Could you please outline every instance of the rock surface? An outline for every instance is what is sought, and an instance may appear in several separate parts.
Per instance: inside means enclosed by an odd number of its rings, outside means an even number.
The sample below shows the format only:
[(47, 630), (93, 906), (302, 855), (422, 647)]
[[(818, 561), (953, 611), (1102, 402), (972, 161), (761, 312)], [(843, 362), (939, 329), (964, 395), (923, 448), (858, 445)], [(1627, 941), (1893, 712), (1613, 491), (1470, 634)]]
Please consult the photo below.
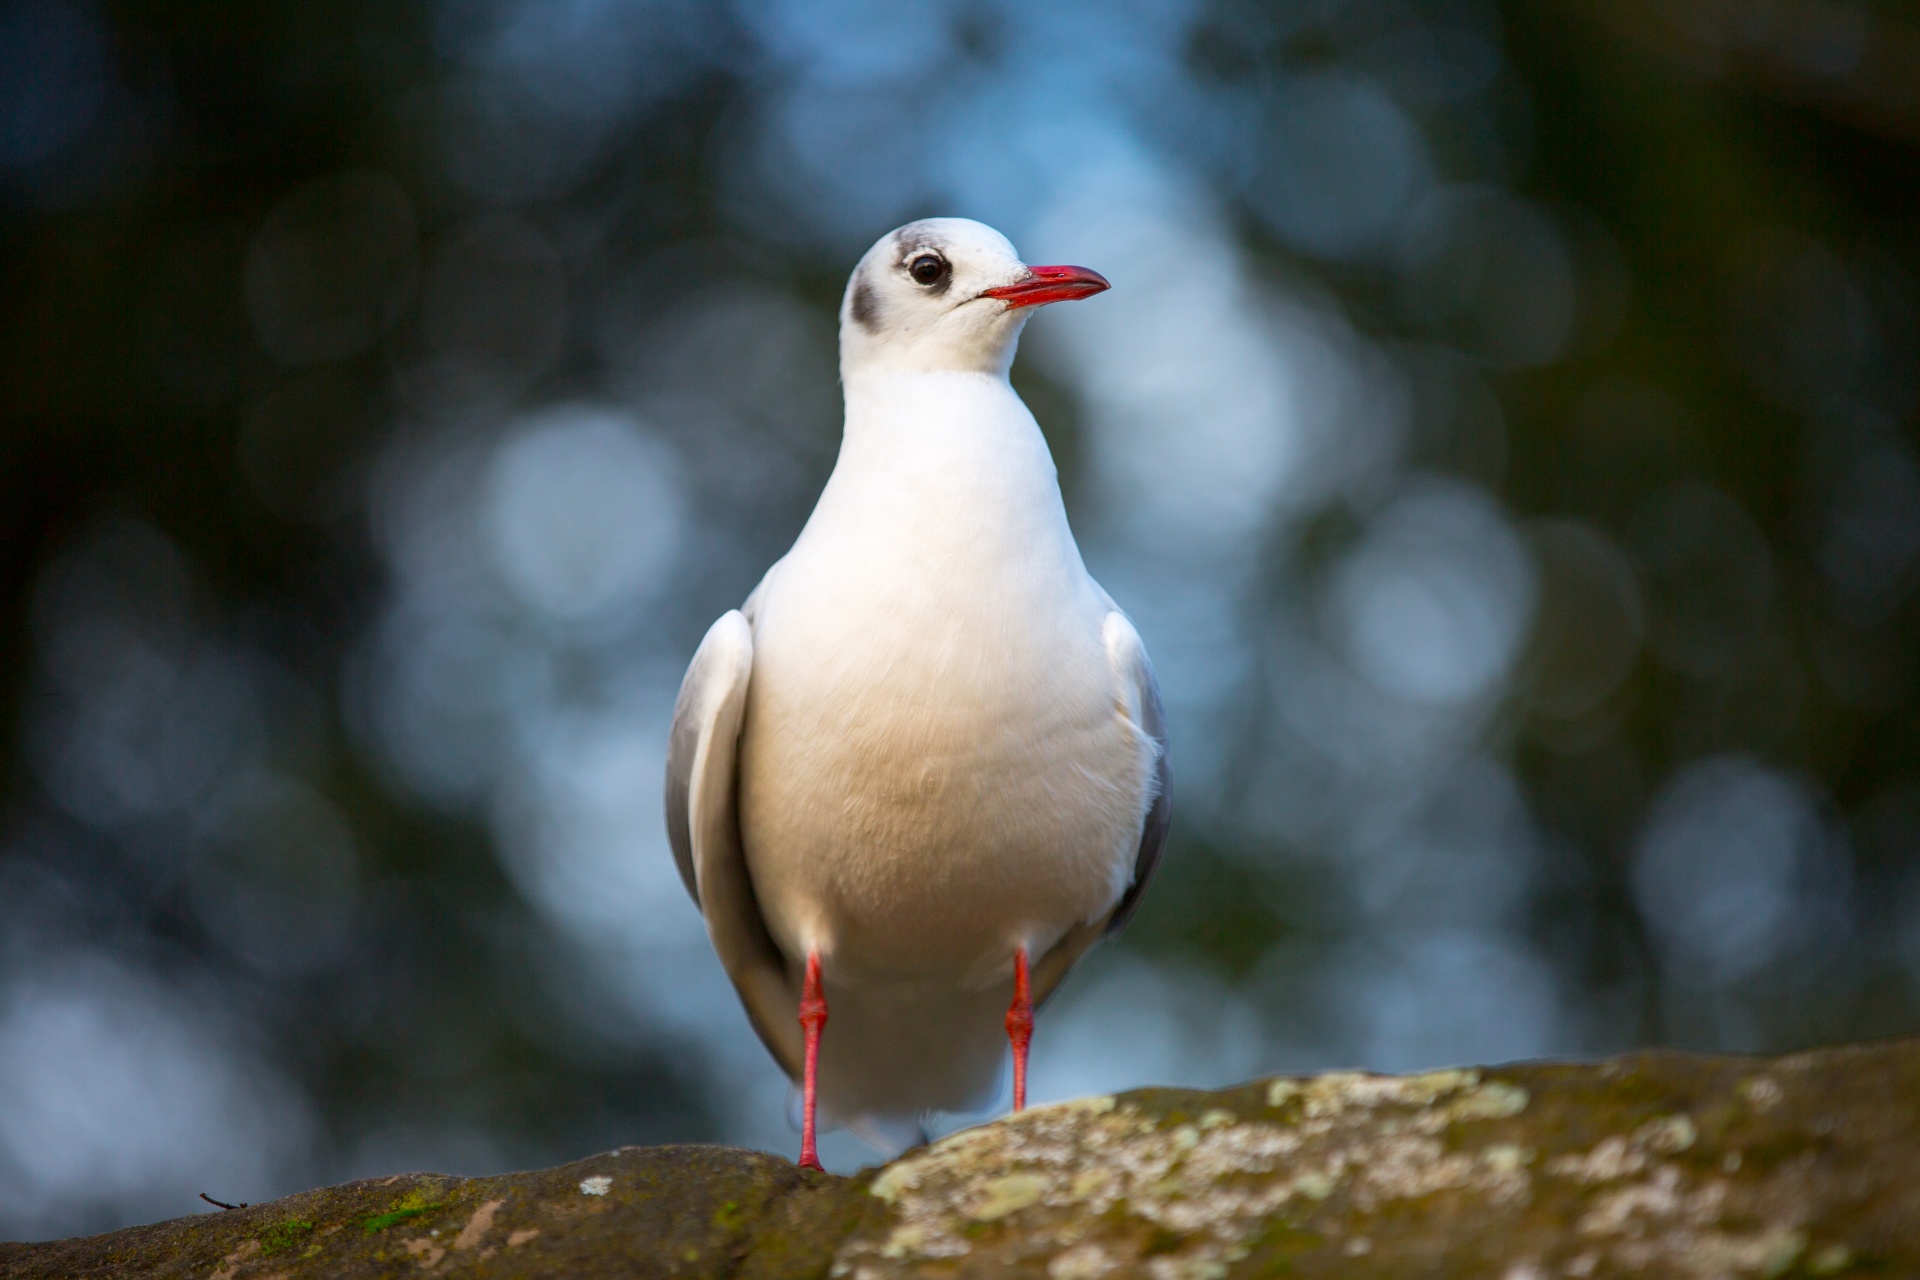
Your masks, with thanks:
[(1226, 1280), (1231, 1277), (1739, 1277), (1920, 1275), (1920, 1038), (1761, 1060), (1651, 1053), (1594, 1065), (1532, 1065), (1391, 1077), (1338, 1073), (1214, 1092), (1147, 1090), (1039, 1109), (962, 1133), (853, 1178), (803, 1174), (774, 1156), (715, 1147), (627, 1148), (550, 1170), (485, 1178), (401, 1174), (79, 1240), (0, 1245), (0, 1277), (194, 1277), (199, 1280), (317, 1277), (1013, 1277)]

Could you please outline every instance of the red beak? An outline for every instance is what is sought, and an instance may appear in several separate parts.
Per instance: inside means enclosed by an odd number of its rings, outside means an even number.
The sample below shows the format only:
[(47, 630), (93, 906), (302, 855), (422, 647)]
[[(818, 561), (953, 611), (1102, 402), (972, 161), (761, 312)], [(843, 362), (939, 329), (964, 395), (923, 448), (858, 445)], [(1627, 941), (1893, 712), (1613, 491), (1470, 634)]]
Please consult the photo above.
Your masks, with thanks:
[(1083, 267), (1067, 265), (1029, 266), (1027, 277), (1015, 283), (982, 291), (982, 296), (997, 298), (1005, 302), (1009, 310), (1089, 297), (1109, 289), (1110, 283), (1098, 273)]

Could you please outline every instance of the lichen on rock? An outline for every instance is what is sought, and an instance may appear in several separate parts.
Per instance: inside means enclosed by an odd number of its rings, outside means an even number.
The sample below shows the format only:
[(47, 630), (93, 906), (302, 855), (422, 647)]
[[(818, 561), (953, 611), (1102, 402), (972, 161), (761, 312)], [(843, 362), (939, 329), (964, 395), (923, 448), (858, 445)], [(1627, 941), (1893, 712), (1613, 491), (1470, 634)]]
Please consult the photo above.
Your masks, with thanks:
[(1335, 1073), (1304, 1082), (1276, 1081), (1251, 1091), (1258, 1107), (1215, 1106), (1189, 1112), (1163, 1097), (1101, 1098), (1043, 1108), (956, 1135), (894, 1164), (869, 1189), (894, 1208), (895, 1224), (883, 1239), (854, 1238), (835, 1257), (833, 1276), (872, 1280), (924, 1261), (961, 1258), (982, 1246), (1006, 1264), (1046, 1258), (1049, 1275), (1095, 1276), (1144, 1268), (1153, 1277), (1217, 1276), (1248, 1255), (1275, 1219), (1311, 1217), (1336, 1196), (1362, 1213), (1444, 1191), (1472, 1191), (1497, 1202), (1525, 1195), (1527, 1180), (1510, 1143), (1460, 1150), (1445, 1140), (1460, 1124), (1514, 1116), (1526, 1107), (1526, 1090), (1467, 1070), (1406, 1077)]

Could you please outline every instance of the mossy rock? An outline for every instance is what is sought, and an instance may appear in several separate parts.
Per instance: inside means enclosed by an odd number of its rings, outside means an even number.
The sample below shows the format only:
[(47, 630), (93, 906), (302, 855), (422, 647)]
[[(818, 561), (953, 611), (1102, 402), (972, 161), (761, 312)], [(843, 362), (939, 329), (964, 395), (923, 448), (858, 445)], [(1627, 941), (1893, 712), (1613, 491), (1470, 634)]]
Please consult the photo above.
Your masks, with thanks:
[(248, 1280), (252, 1278), (437, 1276), (698, 1277), (825, 1274), (836, 1248), (871, 1208), (846, 1179), (802, 1172), (774, 1156), (719, 1147), (625, 1148), (549, 1170), (479, 1178), (408, 1174), (358, 1181), (235, 1210), (213, 1212), (83, 1239), (36, 1244), (0, 1244), (0, 1277), (193, 1277), (197, 1280)]
[(1147, 1090), (1044, 1108), (962, 1133), (855, 1178), (809, 1175), (770, 1155), (712, 1147), (627, 1148), (551, 1170), (479, 1179), (403, 1174), (84, 1239), (0, 1246), (0, 1277), (191, 1276), (199, 1280), (430, 1275), (488, 1277), (1011, 1277), (1230, 1280), (1240, 1277), (1743, 1277), (1920, 1275), (1920, 1039), (1762, 1060), (1649, 1053), (1602, 1064), (1520, 1066), (1390, 1078), (1345, 1072), (1218, 1091)]

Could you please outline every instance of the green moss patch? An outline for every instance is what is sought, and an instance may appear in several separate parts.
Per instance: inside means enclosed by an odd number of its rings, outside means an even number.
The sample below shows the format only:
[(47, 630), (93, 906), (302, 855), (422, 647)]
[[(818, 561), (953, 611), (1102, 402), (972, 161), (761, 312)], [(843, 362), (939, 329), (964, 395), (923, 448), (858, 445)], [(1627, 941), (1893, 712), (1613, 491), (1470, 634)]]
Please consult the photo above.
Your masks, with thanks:
[(268, 1256), (299, 1245), (315, 1230), (315, 1222), (303, 1219), (287, 1219), (271, 1225), (257, 1235), (263, 1256)]
[(364, 1219), (361, 1224), (364, 1231), (370, 1234), (382, 1231), (401, 1222), (416, 1218), (443, 1207), (439, 1202), (415, 1207), (402, 1207)]

